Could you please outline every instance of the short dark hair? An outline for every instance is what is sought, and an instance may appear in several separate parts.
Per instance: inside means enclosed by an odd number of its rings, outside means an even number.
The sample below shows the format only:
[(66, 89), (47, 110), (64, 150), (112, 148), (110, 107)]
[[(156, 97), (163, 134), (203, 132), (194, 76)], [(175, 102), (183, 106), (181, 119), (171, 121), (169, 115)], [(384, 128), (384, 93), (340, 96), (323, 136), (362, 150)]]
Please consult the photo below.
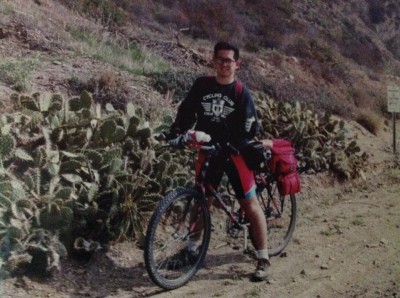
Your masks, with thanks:
[(237, 60), (239, 59), (239, 49), (234, 45), (228, 42), (222, 41), (220, 41), (216, 43), (214, 47), (214, 57), (216, 57), (219, 50), (230, 50), (234, 51), (234, 59)]

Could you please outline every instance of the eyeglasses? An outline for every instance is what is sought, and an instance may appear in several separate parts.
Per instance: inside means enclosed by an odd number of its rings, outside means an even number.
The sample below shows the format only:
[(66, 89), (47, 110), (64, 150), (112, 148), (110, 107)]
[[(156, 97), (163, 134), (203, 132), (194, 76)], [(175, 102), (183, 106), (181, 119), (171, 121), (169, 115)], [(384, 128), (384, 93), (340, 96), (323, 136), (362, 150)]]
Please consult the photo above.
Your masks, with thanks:
[(222, 65), (223, 64), (230, 64), (236, 62), (236, 60), (228, 58), (217, 57), (216, 59), (215, 57), (215, 62), (218, 64)]

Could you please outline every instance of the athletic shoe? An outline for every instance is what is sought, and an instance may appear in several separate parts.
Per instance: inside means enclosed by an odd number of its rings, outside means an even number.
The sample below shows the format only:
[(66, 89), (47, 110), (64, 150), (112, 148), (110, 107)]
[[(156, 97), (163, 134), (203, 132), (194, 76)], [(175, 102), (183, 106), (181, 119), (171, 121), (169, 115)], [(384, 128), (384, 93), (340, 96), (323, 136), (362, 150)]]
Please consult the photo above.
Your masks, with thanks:
[(269, 273), (269, 269), (271, 265), (268, 259), (259, 259), (257, 265), (256, 270), (253, 274), (252, 277), (253, 281), (263, 281), (268, 279)]

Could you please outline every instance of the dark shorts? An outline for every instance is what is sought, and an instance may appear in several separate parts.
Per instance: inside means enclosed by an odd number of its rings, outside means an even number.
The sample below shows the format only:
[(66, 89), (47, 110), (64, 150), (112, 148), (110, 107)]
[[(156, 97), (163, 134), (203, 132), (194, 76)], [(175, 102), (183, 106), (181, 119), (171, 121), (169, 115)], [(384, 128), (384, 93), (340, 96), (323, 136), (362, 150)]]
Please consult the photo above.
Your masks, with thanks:
[[(212, 185), (214, 189), (217, 189), (225, 172), (227, 174), (229, 181), (238, 199), (256, 197), (256, 188), (253, 171), (249, 170), (242, 156), (238, 155), (222, 156), (215, 156), (211, 157), (205, 180), (206, 180), (206, 185)], [(200, 151), (195, 168), (197, 177), (201, 167), (205, 160), (205, 154)]]

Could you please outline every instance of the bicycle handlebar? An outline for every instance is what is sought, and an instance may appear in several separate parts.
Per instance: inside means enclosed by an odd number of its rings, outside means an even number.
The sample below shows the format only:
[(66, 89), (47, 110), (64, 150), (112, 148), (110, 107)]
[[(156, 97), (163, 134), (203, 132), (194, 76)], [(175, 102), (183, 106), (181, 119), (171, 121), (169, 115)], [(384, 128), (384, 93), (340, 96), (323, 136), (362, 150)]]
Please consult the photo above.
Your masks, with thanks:
[(168, 145), (162, 147), (173, 147), (182, 149), (187, 146), (193, 148), (198, 149), (209, 152), (218, 153), (223, 148), (228, 149), (228, 151), (238, 156), (240, 151), (229, 142), (225, 144), (220, 144), (216, 142), (212, 142), (211, 136), (201, 131), (197, 131), (189, 130), (187, 133), (180, 135), (173, 139), (167, 141)]
[[(194, 147), (199, 148), (205, 143), (209, 143), (211, 140), (211, 136), (203, 132), (199, 131), (190, 130), (183, 134), (179, 135), (174, 138), (167, 141), (168, 144), (174, 147), (183, 147), (187, 145)], [(207, 150), (207, 147), (203, 148)], [(166, 136), (166, 134), (163, 135)]]
[(210, 152), (218, 150), (220, 146), (218, 144), (210, 145), (204, 145), (203, 142), (187, 142), (182, 144), (178, 144), (169, 142), (166, 143), (168, 144), (161, 146), (164, 147), (170, 147), (182, 149), (186, 147), (194, 148), (195, 149), (199, 149), (204, 151), (208, 151)]

